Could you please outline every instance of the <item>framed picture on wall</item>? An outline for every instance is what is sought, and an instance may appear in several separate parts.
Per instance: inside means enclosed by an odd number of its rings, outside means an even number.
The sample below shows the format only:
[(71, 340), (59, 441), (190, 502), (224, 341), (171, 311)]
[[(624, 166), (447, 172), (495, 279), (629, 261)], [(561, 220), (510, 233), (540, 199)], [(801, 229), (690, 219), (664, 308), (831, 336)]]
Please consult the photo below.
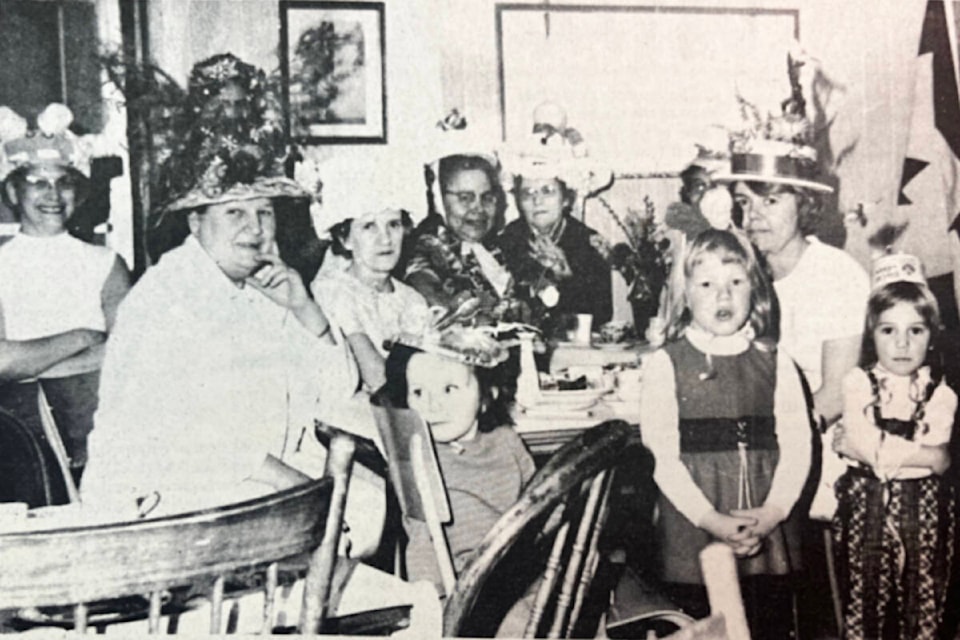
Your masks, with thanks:
[(385, 143), (387, 138), (385, 67), (384, 2), (353, 2), (280, 0), (281, 37), (281, 65), (287, 134), (293, 139), (308, 143)]

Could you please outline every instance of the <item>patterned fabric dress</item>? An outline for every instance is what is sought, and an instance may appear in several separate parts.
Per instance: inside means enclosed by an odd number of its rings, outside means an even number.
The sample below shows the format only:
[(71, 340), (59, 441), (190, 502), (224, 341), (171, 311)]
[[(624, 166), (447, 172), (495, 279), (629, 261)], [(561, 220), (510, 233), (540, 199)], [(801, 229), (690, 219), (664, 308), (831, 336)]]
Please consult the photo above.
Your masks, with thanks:
[[(564, 254), (572, 274), (569, 278), (560, 278), (550, 269), (540, 264), (530, 253), (530, 244), (534, 238), (534, 232), (522, 217), (508, 224), (495, 241), (516, 283), (519, 296), (528, 302), (532, 311), (532, 321), (549, 335), (554, 335), (563, 321), (563, 314), (593, 314), (593, 327), (598, 327), (609, 321), (612, 315), (612, 288), (611, 271), (603, 253), (610, 250), (597, 232), (569, 216), (565, 216), (551, 239)], [(550, 284), (557, 288), (559, 295), (555, 306), (547, 307), (537, 296), (538, 292)]]
[[(881, 469), (880, 477), (869, 466), (850, 466), (835, 486), (839, 505), (833, 523), (834, 551), (836, 559), (840, 593), (844, 601), (844, 638), (852, 639), (932, 640), (939, 637), (954, 553), (955, 515), (955, 495), (953, 486), (926, 470), (919, 478), (915, 468), (894, 472), (892, 478)], [(851, 404), (864, 407), (862, 415), (883, 432), (881, 447), (921, 441), (944, 444), (942, 430), (929, 423), (945, 423), (948, 437), (957, 398), (945, 385), (930, 385), (912, 401), (912, 417), (906, 420), (884, 416), (888, 409), (883, 401), (890, 379), (857, 369), (852, 372), (845, 384), (845, 395), (850, 395), (858, 378), (867, 377), (871, 397), (863, 397)], [(845, 411), (845, 427), (851, 429), (849, 417)]]
[[(447, 226), (442, 217), (432, 213), (420, 223), (412, 234), (409, 260), (404, 271), (404, 280), (409, 282), (410, 275), (425, 274), (435, 281), (445, 297), (454, 301), (462, 292), (480, 300), (484, 312), (496, 319), (514, 319), (513, 281), (506, 282), (506, 286), (500, 290), (486, 275), (480, 262), (472, 251), (466, 250), (463, 242)], [(500, 251), (489, 242), (484, 242), (483, 246), (498, 265), (497, 269), (508, 276)], [(421, 291), (430, 304), (438, 304), (425, 291)]]
[[(727, 356), (711, 356), (713, 372), (705, 376), (705, 355), (684, 338), (665, 347), (675, 370), (680, 432), (680, 459), (707, 500), (720, 512), (762, 506), (767, 498), (781, 453), (778, 443), (774, 413), (774, 396), (777, 385), (777, 353), (752, 346), (743, 353)], [(665, 497), (661, 497), (658, 530), (663, 579), (668, 582), (702, 584), (698, 553), (713, 539), (706, 531), (696, 526)], [(738, 560), (739, 576), (789, 574), (800, 568), (798, 518), (790, 517), (766, 539), (760, 554)]]

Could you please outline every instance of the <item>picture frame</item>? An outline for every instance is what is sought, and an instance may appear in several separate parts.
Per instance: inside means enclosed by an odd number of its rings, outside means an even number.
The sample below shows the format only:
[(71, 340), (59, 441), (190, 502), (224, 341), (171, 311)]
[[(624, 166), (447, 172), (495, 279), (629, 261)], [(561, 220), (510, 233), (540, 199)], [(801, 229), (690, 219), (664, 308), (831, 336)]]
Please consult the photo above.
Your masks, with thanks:
[(303, 143), (382, 144), (387, 143), (387, 117), (385, 23), (383, 2), (352, 2), (305, 0), (280, 0), (281, 35), (280, 50), (285, 128), (289, 138)]

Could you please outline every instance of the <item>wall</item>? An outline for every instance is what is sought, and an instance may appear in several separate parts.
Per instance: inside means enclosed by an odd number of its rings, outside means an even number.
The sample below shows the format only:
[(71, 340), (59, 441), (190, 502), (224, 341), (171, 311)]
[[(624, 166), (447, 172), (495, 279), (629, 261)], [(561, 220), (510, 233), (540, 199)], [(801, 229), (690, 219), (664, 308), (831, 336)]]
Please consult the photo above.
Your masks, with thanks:
[[(910, 115), (913, 69), (925, 0), (752, 0), (748, 6), (769, 9), (799, 9), (801, 40), (805, 49), (819, 59), (835, 90), (826, 108), (834, 122), (828, 135), (833, 154), (851, 146), (853, 150), (837, 170), (842, 185), (835, 208), (847, 212), (861, 202), (873, 203), (869, 227), (841, 229), (836, 215), (830, 240), (842, 243), (864, 263), (869, 260), (864, 238), (881, 223), (913, 214), (894, 207)], [(496, 144), (501, 139), (494, 0), (387, 0), (388, 145), (331, 145), (311, 150), (312, 154), (338, 167), (337, 174), (358, 177), (358, 187), (374, 188), (386, 176), (409, 186), (403, 197), (419, 204), (423, 200), (418, 165), (432, 153), (425, 139), (439, 116), (454, 106), (466, 115), (475, 134)], [(276, 69), (279, 18), (276, 0), (153, 0), (150, 13), (152, 48), (156, 61), (182, 81), (195, 61), (226, 50), (269, 70)], [(920, 252), (935, 273), (949, 271), (942, 225), (914, 223), (908, 233), (906, 248)], [(618, 209), (638, 202), (647, 193), (662, 206), (673, 197), (677, 184), (669, 180), (643, 184), (622, 180), (608, 196)], [(658, 6), (728, 8), (744, 7), (744, 0), (660, 0)], [(715, 86), (702, 88), (730, 100), (730, 84), (719, 78)], [(586, 222), (605, 228), (604, 213), (589, 209)], [(678, 33), (664, 35), (675, 40), (677, 49), (699, 46)], [(579, 0), (588, 5), (628, 3), (632, 0)], [(657, 122), (657, 127), (679, 126), (683, 123)], [(590, 42), (581, 43), (585, 56), (590, 53)], [(616, 99), (616, 88), (611, 88), (610, 99)], [(598, 123), (581, 123), (586, 129)], [(645, 149), (634, 150), (642, 158)]]

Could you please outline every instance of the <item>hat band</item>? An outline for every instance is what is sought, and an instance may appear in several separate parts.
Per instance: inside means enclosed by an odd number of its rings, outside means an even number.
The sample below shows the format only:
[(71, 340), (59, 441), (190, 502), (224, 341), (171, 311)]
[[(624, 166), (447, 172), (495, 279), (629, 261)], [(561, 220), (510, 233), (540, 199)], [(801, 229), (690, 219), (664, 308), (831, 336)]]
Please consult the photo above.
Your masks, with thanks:
[(747, 174), (770, 177), (786, 177), (807, 180), (815, 180), (817, 176), (817, 166), (806, 159), (779, 155), (745, 154), (734, 154), (731, 159), (731, 166), (733, 174)]

